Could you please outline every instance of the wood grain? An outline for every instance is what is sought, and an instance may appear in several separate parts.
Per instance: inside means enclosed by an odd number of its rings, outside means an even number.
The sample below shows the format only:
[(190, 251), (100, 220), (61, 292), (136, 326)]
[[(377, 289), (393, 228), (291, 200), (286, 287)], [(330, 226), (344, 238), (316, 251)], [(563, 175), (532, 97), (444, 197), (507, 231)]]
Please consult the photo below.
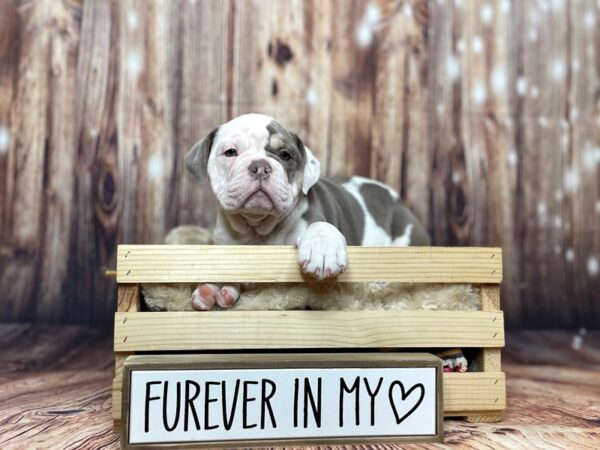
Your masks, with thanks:
[(376, 347), (502, 347), (504, 343), (503, 312), (462, 311), (282, 311), (228, 311), (197, 314), (186, 312), (157, 312), (117, 313), (115, 317), (115, 351), (214, 350), (272, 348), (331, 348)]
[[(474, 358), (472, 370), (491, 372), (501, 371), (501, 349), (487, 348), (483, 348), (475, 358)], [(485, 284), (480, 287), (482, 310), (485, 311), (496, 311), (500, 309), (500, 288), (496, 285), (489, 285)], [(472, 420), (477, 421), (477, 417), (473, 417)], [(482, 418), (482, 420), (486, 420), (486, 418)]]
[[(302, 273), (297, 260), (296, 249), (290, 246), (131, 246), (121, 245), (118, 249), (117, 266), (117, 282), (122, 283), (147, 282), (152, 283), (177, 282), (226, 282), (295, 282), (310, 281)], [(369, 281), (451, 283), (500, 283), (502, 276), (502, 250), (497, 248), (466, 248), (416, 247), (412, 248), (384, 247), (348, 247), (349, 270), (336, 278), (340, 282), (365, 282)]]
[(141, 305), (140, 288), (138, 284), (119, 284), (118, 289), (117, 312), (136, 312), (141, 310)]
[[(0, 445), (3, 449), (44, 448), (78, 449), (89, 448), (118, 449), (121, 441), (111, 419), (110, 384), (113, 377), (113, 354), (111, 336), (102, 336), (86, 327), (38, 327), (2, 324), (0, 328), (0, 339), (4, 344), (0, 352)], [(542, 448), (572, 448), (592, 450), (600, 438), (597, 404), (592, 400), (600, 396), (600, 385), (597, 374), (600, 367), (600, 335), (596, 332), (588, 332), (579, 351), (571, 347), (572, 334), (565, 332), (548, 331), (508, 334), (506, 351), (509, 364), (505, 364), (507, 391), (507, 407), (500, 424), (474, 423), (449, 418), (445, 420), (445, 443), (430, 446), (416, 445), (379, 445), (381, 450), (461, 449), (520, 448), (526, 445)], [(336, 449), (358, 450), (361, 446), (343, 446)]]
[(198, 183), (183, 167), (185, 151), (221, 122), (246, 111), (269, 113), (297, 132), (321, 161), (324, 175), (370, 175), (395, 187), (431, 234), (435, 245), (502, 246), (504, 263), (503, 304), (509, 328), (595, 327), (600, 319), (600, 278), (596, 270), (600, 249), (600, 188), (596, 155), (599, 145), (597, 88), (600, 77), (600, 12), (593, 0), (552, 2), (396, 0), (314, 0), (92, 1), (0, 1), (0, 290), (7, 306), (0, 311), (2, 321), (68, 322), (111, 326), (117, 288), (102, 277), (105, 267), (115, 267), (117, 243), (158, 243), (170, 228), (179, 224), (214, 225), (216, 208), (206, 183)]

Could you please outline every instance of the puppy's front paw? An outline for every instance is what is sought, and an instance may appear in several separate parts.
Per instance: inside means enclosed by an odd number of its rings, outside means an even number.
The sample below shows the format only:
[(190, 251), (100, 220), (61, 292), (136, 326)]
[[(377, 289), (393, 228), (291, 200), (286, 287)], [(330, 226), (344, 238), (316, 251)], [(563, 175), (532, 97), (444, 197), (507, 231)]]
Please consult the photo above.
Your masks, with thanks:
[(346, 248), (346, 241), (344, 237), (337, 228), (330, 224), (325, 222), (315, 222), (309, 226), (301, 238), (299, 238), (296, 244), (298, 248), (298, 261), (305, 273), (309, 274), (319, 279), (334, 277), (345, 271), (348, 266), (348, 260)]
[(198, 286), (193, 292), (191, 298), (191, 303), (193, 308), (200, 311), (208, 311), (213, 309), (216, 305), (224, 309), (232, 307), (240, 297), (240, 287), (231, 285), (222, 286), (206, 283)]

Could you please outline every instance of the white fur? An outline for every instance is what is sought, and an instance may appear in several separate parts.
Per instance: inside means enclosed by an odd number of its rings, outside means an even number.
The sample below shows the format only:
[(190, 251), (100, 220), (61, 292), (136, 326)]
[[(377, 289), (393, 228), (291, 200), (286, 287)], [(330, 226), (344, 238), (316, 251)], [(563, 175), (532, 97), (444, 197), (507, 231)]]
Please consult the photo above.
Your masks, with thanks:
[(403, 247), (407, 247), (410, 246), (411, 240), (411, 235), (414, 224), (407, 224), (404, 231), (402, 235), (395, 238), (392, 243), (393, 246)]
[[(350, 180), (342, 185), (357, 201), (361, 207), (365, 218), (363, 239), (361, 243), (362, 246), (387, 246), (392, 245), (392, 240), (390, 235), (383, 228), (379, 227), (370, 213), (360, 192), (360, 186), (366, 182), (370, 183), (373, 181), (360, 177), (352, 177)], [(383, 184), (376, 183), (381, 186), (384, 187), (397, 196), (395, 192)]]
[[(272, 158), (267, 158), (267, 153), (265, 149), (269, 136), (267, 126), (273, 119), (267, 116), (256, 114), (248, 114), (236, 118), (220, 127), (214, 139), (208, 161), (207, 170), (213, 191), (223, 209), (233, 213), (243, 212), (246, 201), (257, 191), (261, 190), (267, 193), (273, 204), (273, 210), (268, 210), (268, 205), (261, 211), (244, 211), (251, 214), (278, 215), (286, 212), (292, 207), (297, 189), (289, 184), (285, 170), (281, 164)], [(252, 162), (266, 160), (272, 168), (271, 176), (267, 180), (259, 181), (252, 177), (248, 169)], [(238, 155), (230, 158), (224, 154), (229, 149), (235, 149)]]
[(302, 192), (307, 195), (310, 188), (315, 185), (320, 177), (321, 170), (320, 169), (320, 163), (309, 148), (305, 147), (305, 151), (307, 156), (306, 162), (303, 174)]
[(345, 238), (337, 228), (326, 222), (316, 222), (311, 224), (297, 241), (298, 251), (298, 260), (306, 273), (309, 273), (320, 279), (337, 275), (346, 270), (348, 263)]
[[(214, 138), (208, 160), (207, 169), (213, 191), (224, 213), (223, 217), (236, 233), (259, 239), (263, 243), (286, 216), (290, 215), (296, 207), (300, 188), (305, 195), (320, 177), (320, 164), (310, 150), (305, 147), (307, 159), (303, 174), (301, 187), (298, 182), (290, 182), (283, 166), (276, 160), (267, 156), (266, 146), (270, 137), (267, 127), (274, 119), (268, 116), (259, 114), (249, 114), (240, 116), (221, 126)], [(247, 168), (254, 162), (263, 160), (273, 168), (267, 180), (256, 180)], [(225, 153), (228, 149), (236, 149), (237, 156), (228, 157)], [(229, 244), (227, 237), (221, 234), (221, 242)], [(223, 221), (217, 221), (217, 227), (224, 225)]]

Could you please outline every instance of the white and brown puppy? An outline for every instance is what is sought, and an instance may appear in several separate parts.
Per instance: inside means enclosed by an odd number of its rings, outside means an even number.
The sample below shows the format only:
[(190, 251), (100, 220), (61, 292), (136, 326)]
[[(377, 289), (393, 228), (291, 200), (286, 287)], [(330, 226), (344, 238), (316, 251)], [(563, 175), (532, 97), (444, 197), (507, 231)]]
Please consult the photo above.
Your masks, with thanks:
[[(265, 244), (296, 245), (298, 249), (298, 262), (306, 273), (320, 279), (334, 277), (348, 268), (346, 245), (390, 246), (429, 245), (429, 239), (423, 228), (407, 208), (403, 206), (394, 190), (378, 182), (361, 177), (341, 178), (320, 177), (320, 163), (297, 135), (289, 131), (271, 117), (258, 114), (246, 114), (238, 117), (214, 130), (190, 150), (186, 158), (186, 166), (199, 180), (207, 176), (220, 207), (214, 237), (216, 244)], [(192, 305), (199, 310), (210, 310), (216, 304), (225, 309), (236, 302), (240, 294), (239, 286), (219, 286), (212, 284), (202, 284), (192, 293)]]

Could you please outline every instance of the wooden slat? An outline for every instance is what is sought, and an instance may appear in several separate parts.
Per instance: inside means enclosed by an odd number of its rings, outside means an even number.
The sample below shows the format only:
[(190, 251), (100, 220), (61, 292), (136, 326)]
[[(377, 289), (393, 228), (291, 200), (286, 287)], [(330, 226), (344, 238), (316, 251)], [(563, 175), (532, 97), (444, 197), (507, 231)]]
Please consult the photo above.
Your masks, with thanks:
[(477, 412), (488, 411), (503, 411), (506, 407), (506, 398), (505, 375), (501, 372), (470, 372), (466, 373), (444, 373), (444, 409), (445, 415), (450, 415), (454, 416)]
[[(300, 282), (305, 280), (297, 261), (296, 250), (290, 246), (210, 246), (122, 245), (118, 247), (117, 268), (118, 283), (215, 282)], [(376, 281), (399, 282), (480, 283), (500, 283), (502, 278), (502, 254), (499, 248), (466, 248), (420, 247), (405, 248), (389, 247), (348, 247), (349, 271), (337, 278), (341, 282), (359, 282)]]
[[(491, 373), (469, 372), (471, 373), (444, 373), (443, 377), (444, 389), (444, 416), (462, 416), (475, 413), (484, 415), (486, 413), (498, 413), (506, 408), (506, 397), (505, 374), (501, 372)], [(112, 392), (113, 398), (113, 420), (121, 420), (121, 384), (115, 382)]]
[[(489, 372), (497, 372), (501, 370), (501, 350), (497, 348), (482, 348), (480, 352), (476, 357), (473, 363), (473, 367), (480, 371)], [(495, 311), (500, 309), (500, 287), (497, 285), (481, 285), (481, 306), (483, 311)]]
[(504, 343), (503, 313), (498, 311), (278, 311), (231, 311), (198, 313), (182, 312), (159, 312), (115, 313), (114, 351), (153, 351), (251, 349), (296, 348), (411, 347), (417, 348), (432, 347), (502, 347)]
[(135, 312), (139, 311), (141, 305), (139, 284), (119, 284), (118, 289), (117, 311), (121, 312)]

